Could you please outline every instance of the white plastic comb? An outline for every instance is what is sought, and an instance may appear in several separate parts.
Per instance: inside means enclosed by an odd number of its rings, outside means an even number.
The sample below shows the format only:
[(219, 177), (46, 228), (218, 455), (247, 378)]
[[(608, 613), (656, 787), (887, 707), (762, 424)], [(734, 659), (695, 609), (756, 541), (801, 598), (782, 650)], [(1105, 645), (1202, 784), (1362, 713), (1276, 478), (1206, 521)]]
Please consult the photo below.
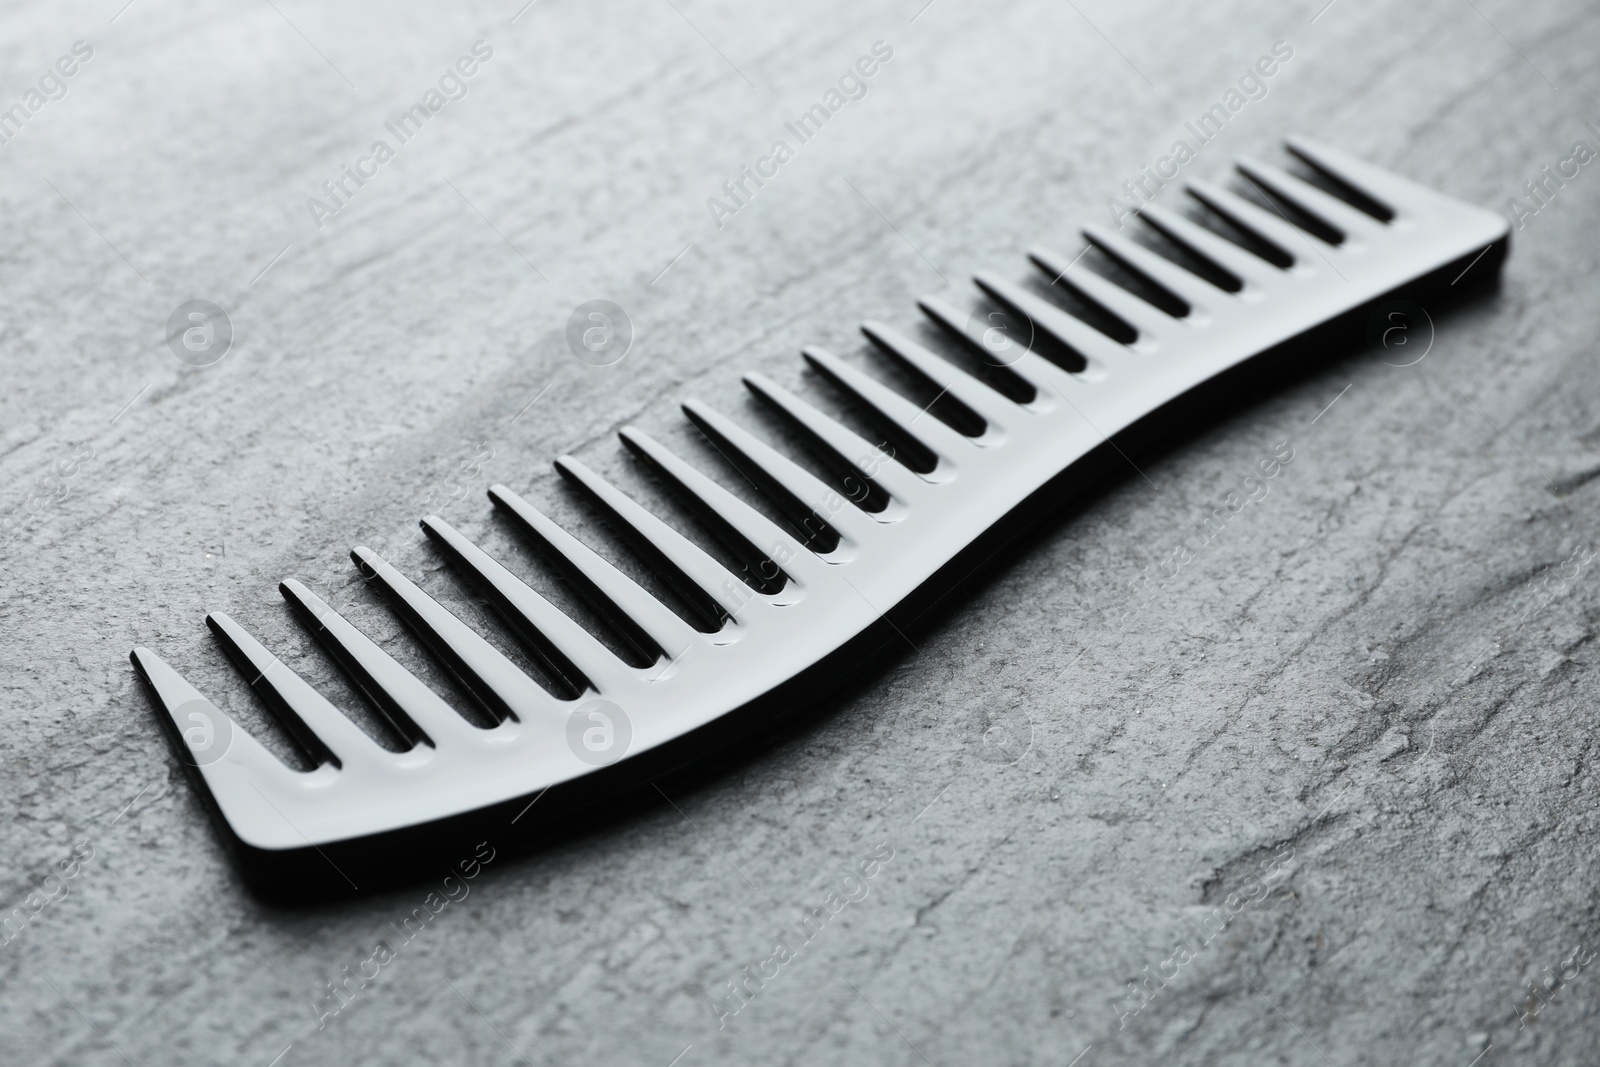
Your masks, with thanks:
[[(1289, 148), (1307, 164), (1378, 205), (1370, 213), (1266, 163), (1240, 163), (1247, 181), (1312, 222), (1302, 229), (1274, 210), (1204, 182), (1189, 187), (1202, 206), (1281, 254), (1283, 268), (1177, 213), (1149, 204), (1141, 220), (1237, 286), (1218, 285), (1119, 233), (1086, 226), (1088, 241), (1188, 309), (1174, 316), (1087, 269), (1057, 278), (1137, 332), (1124, 344), (1012, 281), (982, 273), (976, 284), (1044, 337), (1082, 357), (1076, 373), (1020, 345), (1010, 369), (1031, 387), (1033, 399), (1019, 403), (886, 325), (862, 326), (877, 347), (981, 418), (981, 432), (968, 436), (825, 350), (804, 349), (810, 366), (874, 411), (909, 448), (903, 463), (761, 374), (744, 382), (863, 490), (881, 509), (869, 511), (715, 410), (691, 400), (683, 411), (800, 528), (837, 534), (817, 541), (775, 523), (640, 430), (622, 430), (624, 444), (685, 494), (741, 558), (768, 561), (766, 591), (758, 591), (687, 538), (570, 456), (555, 465), (705, 618), (698, 629), (503, 485), (490, 489), (491, 500), (656, 660), (644, 669), (631, 666), (441, 519), (429, 515), (422, 524), (442, 553), (479, 583), (519, 635), (580, 697), (558, 699), (371, 550), (355, 548), (356, 564), (430, 650), (502, 721), (492, 729), (477, 728), (298, 581), (284, 581), (282, 591), (323, 645), (413, 746), (401, 754), (383, 748), (222, 613), (207, 618), (230, 655), (319, 766), (308, 773), (286, 767), (150, 650), (135, 648), (131, 659), (165, 710), (184, 761), (196, 769), (254, 886), (282, 895), (312, 894), (318, 881), (345, 891), (483, 823), (505, 829), (546, 789), (569, 792), (569, 805), (548, 801), (532, 813), (547, 821), (682, 765), (760, 724), (731, 714), (787, 692), (788, 705), (811, 701), (834, 680), (836, 660), (951, 561), (1081, 457), (1155, 409), (1245, 360), (1419, 281), (1457, 271), (1487, 248), (1480, 273), (1496, 271), (1508, 248), (1508, 221), (1315, 143), (1295, 138)], [(922, 308), (977, 350), (983, 346), (964, 311), (930, 299)], [(1032, 258), (1055, 277), (1070, 261), (1038, 250)]]

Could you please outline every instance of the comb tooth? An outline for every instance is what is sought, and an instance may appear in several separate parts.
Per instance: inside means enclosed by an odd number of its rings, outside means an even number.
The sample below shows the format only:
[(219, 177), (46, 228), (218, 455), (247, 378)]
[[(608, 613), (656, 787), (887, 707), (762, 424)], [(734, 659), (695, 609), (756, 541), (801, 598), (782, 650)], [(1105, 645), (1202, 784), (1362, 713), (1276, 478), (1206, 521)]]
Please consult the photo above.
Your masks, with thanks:
[(1391, 220), (1398, 211), (1439, 198), (1432, 191), (1341, 150), (1317, 141), (1297, 136), (1287, 138), (1288, 149), (1310, 165), (1333, 176), (1365, 196), (1389, 213)]
[(1072, 379), (1072, 374), (1040, 355), (1013, 342), (1003, 347), (994, 347), (989, 343), (992, 336), (995, 341), (1007, 340), (1001, 332), (974, 322), (972, 316), (964, 313), (947, 301), (938, 297), (926, 297), (919, 300), (919, 308), (946, 331), (966, 344), (969, 350), (988, 363), (1003, 366), (1014, 372), (1037, 393), (1039, 382), (1048, 381), (1058, 385)]
[(1052, 278), (1051, 285), (1064, 285), (1133, 328), (1138, 336), (1136, 343), (1157, 338), (1167, 333), (1174, 320), (1171, 315), (1116, 283), (1086, 268), (1070, 271), (1073, 261), (1062, 255), (1043, 248), (1029, 249), (1028, 255), (1035, 265)]
[(628, 446), (700, 502), (704, 511), (759, 553), (763, 561), (770, 560), (792, 575), (811, 579), (829, 570), (810, 551), (805, 549), (788, 533), (725, 488), (642, 431), (627, 426), (621, 432), (621, 437)]
[(1097, 225), (1085, 225), (1082, 232), (1089, 241), (1130, 269), (1177, 297), (1193, 310), (1211, 308), (1225, 291), (1135, 241)]
[(576, 459), (563, 454), (555, 463), (559, 472), (582, 488), (611, 518), (659, 574), (714, 627), (720, 630), (727, 618), (735, 616), (748, 598), (741, 594), (754, 592), (710, 555)]
[[(208, 724), (187, 717), (186, 706), (200, 702), (208, 705), (208, 714), (214, 717), (210, 724), (214, 729), (220, 722), (228, 723), (227, 750), (216, 760), (201, 760), (199, 769), (220, 803), (225, 795), (217, 779), (230, 775), (223, 767), (244, 768), (254, 776), (261, 775), (287, 783), (303, 777), (302, 773), (287, 767), (252, 735), (208, 700), (178, 672), (148, 648), (138, 647), (131, 652), (130, 659), (136, 670), (154, 693), (180, 738), (188, 731)], [(231, 821), (234, 813), (228, 812)]]
[(1140, 208), (1140, 218), (1171, 240), (1230, 274), (1242, 283), (1265, 286), (1282, 277), (1281, 273), (1258, 257), (1246, 251), (1236, 244), (1179, 214), (1152, 203)]
[(1240, 172), (1275, 195), (1290, 203), (1306, 214), (1330, 227), (1345, 237), (1368, 236), (1384, 231), (1384, 224), (1310, 183), (1276, 166), (1248, 157), (1239, 159), (1236, 165)]
[(1226, 189), (1200, 178), (1186, 183), (1186, 189), (1201, 202), (1242, 230), (1275, 249), (1292, 266), (1298, 263), (1301, 257), (1295, 250), (1306, 238), (1305, 233), (1274, 212), (1250, 202)]
[(859, 541), (879, 527), (873, 520), (811, 473), (722, 414), (697, 400), (688, 400), (682, 406), (685, 415), (725, 454), (732, 450), (743, 462), (734, 465), (757, 483), (796, 526), (814, 536), (819, 520), (839, 533)]
[(570, 580), (587, 594), (591, 602), (614, 623), (620, 634), (633, 642), (640, 653), (652, 659), (674, 658), (690, 645), (701, 641), (701, 635), (635, 581), (504, 485), (496, 484), (487, 491), (491, 500), (551, 553), (560, 564)]
[(442, 519), (430, 515), (422, 520), (423, 529), (448, 556), (477, 579), (498, 608), (552, 673), (562, 678), (579, 694), (589, 687), (608, 695), (638, 682), (627, 666), (588, 632)]
[(752, 392), (784, 413), (853, 473), (850, 477), (866, 478), (903, 502), (915, 501), (929, 485), (908, 469), (896, 463), (882, 461), (880, 450), (843, 425), (760, 373), (749, 373), (741, 379)]
[(185, 762), (194, 767), (235, 836), (256, 847), (279, 849), (304, 845), (307, 841), (278, 805), (328, 784), (342, 773), (327, 764), (307, 773), (288, 768), (245, 729), (209, 701), (183, 677), (148, 648), (134, 648), (129, 658), (160, 704)]
[(535, 724), (559, 721), (562, 714), (559, 702), (471, 628), (430, 597), (370, 549), (360, 545), (350, 554), (365, 578), (382, 589), (390, 605), (468, 690), (476, 694), (500, 720), (508, 718)]
[(207, 615), (206, 621), (238, 669), (263, 696), (276, 716), (318, 763), (335, 762), (343, 767), (356, 763), (373, 763), (392, 756), (352, 722), (330, 702), (263, 646), (225, 613), (214, 612)]
[(279, 590), (327, 652), (344, 667), (367, 696), (383, 712), (397, 731), (415, 741), (425, 741), (437, 748), (468, 737), (478, 732), (436, 693), (296, 579), (285, 579)]
[(1092, 364), (1115, 365), (1123, 361), (1130, 354), (1128, 348), (1040, 297), (1005, 279), (986, 273), (981, 273), (975, 277), (976, 284), (991, 297), (1029, 319), (1037, 329), (1049, 335), (1058, 343), (1076, 352)]
[(981, 381), (895, 330), (875, 321), (866, 321), (861, 327), (863, 334), (881, 348), (975, 412), (993, 427), (996, 423), (1003, 424), (1008, 416), (1014, 416), (1018, 408), (1011, 400)]
[(972, 447), (972, 440), (947, 425), (894, 390), (817, 346), (805, 346), (801, 354), (810, 366), (873, 410), (916, 444), (920, 444), (934, 458), (952, 459), (963, 450)]

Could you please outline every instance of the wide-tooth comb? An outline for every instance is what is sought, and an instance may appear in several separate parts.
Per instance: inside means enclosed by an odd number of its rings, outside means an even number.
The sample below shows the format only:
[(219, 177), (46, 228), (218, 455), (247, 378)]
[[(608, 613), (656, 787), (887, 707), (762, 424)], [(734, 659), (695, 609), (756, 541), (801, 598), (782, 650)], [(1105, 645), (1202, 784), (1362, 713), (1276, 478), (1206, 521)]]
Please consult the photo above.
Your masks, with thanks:
[[(1205, 182), (1188, 186), (1200, 205), (1260, 242), (1284, 267), (1181, 215), (1153, 204), (1141, 209), (1142, 222), (1209, 267), (1215, 283), (1111, 229), (1085, 227), (1086, 240), (1168, 297), (1176, 315), (1046, 249), (1030, 252), (1037, 265), (1137, 334), (1124, 344), (1014, 281), (981, 274), (977, 285), (1042, 336), (1086, 361), (1074, 372), (1022, 345), (1005, 354), (1016, 388), (990, 385), (890, 327), (868, 322), (862, 329), (876, 347), (981, 424), (970, 435), (822, 349), (804, 349), (809, 365), (886, 425), (893, 450), (875, 445), (761, 374), (746, 376), (748, 389), (811, 444), (847, 488), (842, 492), (707, 405), (690, 399), (683, 412), (793, 526), (779, 525), (648, 435), (625, 428), (622, 442), (692, 504), (760, 589), (577, 460), (563, 456), (555, 465), (689, 607), (693, 625), (503, 485), (489, 490), (495, 507), (549, 556), (649, 665), (632, 666), (439, 517), (421, 520), (440, 552), (477, 585), (564, 693), (553, 693), (368, 548), (351, 553), (362, 573), (441, 663), (500, 720), (491, 730), (475, 726), (303, 585), (290, 579), (280, 587), (299, 617), (411, 747), (399, 753), (381, 747), (224, 614), (207, 617), (228, 653), (319, 767), (307, 773), (289, 769), (147, 648), (130, 657), (163, 708), (179, 752), (198, 775), (254, 888), (277, 897), (313, 897), (401, 877), (475, 836), (532, 838), (769, 726), (772, 714), (799, 709), (894, 637), (892, 612), (948, 580), (934, 577), (1087, 453), (1157, 408), (1256, 355), (1424, 281), (1437, 282), (1471, 265), (1492, 277), (1508, 250), (1508, 221), (1306, 139), (1288, 142), (1301, 161), (1380, 207), (1370, 214), (1281, 169), (1249, 160), (1239, 165), (1247, 183), (1310, 218), (1318, 238), (1273, 209)], [(985, 342), (960, 310), (930, 298), (923, 311), (978, 352)], [(515, 824), (552, 787), (555, 791), (519, 829)]]

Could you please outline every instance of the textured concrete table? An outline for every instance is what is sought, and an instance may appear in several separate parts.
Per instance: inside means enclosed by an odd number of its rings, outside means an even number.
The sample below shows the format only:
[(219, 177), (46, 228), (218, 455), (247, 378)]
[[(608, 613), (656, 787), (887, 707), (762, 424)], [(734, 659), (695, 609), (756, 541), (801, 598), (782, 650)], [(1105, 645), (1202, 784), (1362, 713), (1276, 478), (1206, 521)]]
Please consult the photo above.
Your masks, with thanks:
[[(1600, 1031), (1592, 720), (1600, 425), (1595, 259), (1600, 180), (1591, 165), (1534, 201), (1523, 186), (1600, 139), (1600, 25), (1584, 4), (1233, 2), (1182, 12), (1149, 2), (810, 4), (767, 13), (709, 0), (582, 5), (557, 0), (325, 11), (300, 1), (217, 6), (98, 0), (0, 12), (0, 125), (3, 556), (0, 906), (13, 918), (0, 951), (0, 1062), (21, 1064), (672, 1063), (1588, 1063)], [(749, 418), (737, 371), (756, 368), (828, 402), (796, 357), (812, 341), (865, 361), (853, 324), (869, 316), (908, 327), (923, 293), (967, 302), (976, 268), (1025, 276), (1028, 244), (1078, 251), (1077, 232), (1279, 41), (1293, 53), (1185, 173), (1220, 178), (1231, 157), (1306, 131), (1466, 200), (1523, 207), (1502, 291), (1441, 316), (1421, 363), (1359, 350), (1141, 463), (912, 639), (916, 645), (742, 770), (551, 852), (488, 861), (463, 897), (431, 883), (322, 909), (274, 911), (244, 893), (125, 658), (136, 643), (154, 647), (288, 759), (297, 757), (203, 630), (204, 612), (225, 609), (375, 731), (374, 719), (288, 615), (275, 583), (299, 576), (431, 680), (438, 674), (348, 565), (350, 545), (384, 542), (433, 593), (504, 639), (415, 533), (416, 517), (435, 509), (561, 598), (540, 561), (490, 519), (482, 488), (505, 481), (602, 546), (611, 536), (561, 488), (547, 461), (568, 451), (681, 518), (614, 440), (630, 421), (709, 463), (674, 408), (692, 395)], [(1162, 564), (1248, 468), (1282, 442), (1295, 453), (1270, 490), (1174, 576)], [(637, 335), (620, 364), (588, 367), (561, 340), (571, 310), (591, 298), (624, 306)], [(233, 335), (219, 362), (168, 350), (167, 319), (189, 299), (222, 307)], [(822, 129), (801, 144), (785, 130), (879, 42), (893, 54)], [(792, 154), (740, 205), (721, 192), (782, 139)]]

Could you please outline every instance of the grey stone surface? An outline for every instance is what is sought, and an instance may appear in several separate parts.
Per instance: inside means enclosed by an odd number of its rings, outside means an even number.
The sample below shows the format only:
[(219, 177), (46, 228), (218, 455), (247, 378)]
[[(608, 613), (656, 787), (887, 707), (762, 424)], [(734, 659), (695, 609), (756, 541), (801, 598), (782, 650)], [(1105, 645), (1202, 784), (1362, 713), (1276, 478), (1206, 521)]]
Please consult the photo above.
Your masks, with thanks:
[[(1076, 251), (1075, 231), (1278, 39), (1295, 55), (1186, 173), (1220, 177), (1229, 157), (1307, 131), (1458, 196), (1498, 207), (1594, 131), (1600, 27), (1584, 3), (1275, 4), (1236, 0), (1179, 11), (1153, 2), (810, 4), (769, 11), (706, 1), (317, 7), (96, 2), (0, 11), (0, 107), (10, 107), (78, 39), (94, 57), (0, 149), (1, 504), (13, 522), (1, 562), (0, 907), (23, 907), (40, 884), (66, 888), (0, 949), (0, 1062), (21, 1064), (708, 1063), (1589, 1063), (1600, 1031), (1600, 978), (1585, 968), (1541, 1008), (1529, 987), (1600, 936), (1594, 898), (1593, 682), (1600, 415), (1594, 274), (1600, 179), (1589, 166), (1517, 233), (1502, 292), (1439, 319), (1429, 358), (1405, 369), (1358, 351), (1129, 477), (1027, 550), (804, 732), (725, 779), (550, 853), (496, 861), (413, 942), (394, 931), (428, 886), (297, 913), (265, 909), (242, 892), (125, 659), (149, 644), (289, 758), (293, 756), (203, 630), (204, 611), (225, 609), (358, 716), (367, 714), (289, 618), (274, 587), (287, 574), (306, 580), (423, 674), (433, 669), (350, 570), (351, 543), (414, 540), (414, 519), (432, 507), (543, 582), (542, 566), (489, 521), (483, 486), (504, 480), (603, 545), (609, 538), (560, 488), (547, 460), (566, 450), (656, 501), (613, 437), (630, 420), (708, 462), (674, 410), (690, 394), (750, 417), (736, 372), (758, 368), (827, 402), (795, 357), (811, 341), (863, 358), (852, 325), (867, 316), (910, 325), (917, 295), (965, 290), (975, 268), (1027, 273), (1020, 251), (1036, 240)], [(895, 54), (854, 101), (719, 230), (703, 203), (879, 39)], [(305, 205), (480, 38), (493, 58), (319, 230)], [(894, 857), (722, 1030), (710, 1002), (881, 844)], [(1286, 439), (1296, 455), (1259, 501), (1172, 579), (1146, 581), (1245, 469)], [(638, 336), (622, 363), (586, 367), (560, 341), (569, 312), (590, 298), (625, 306)], [(221, 362), (194, 368), (168, 352), (164, 323), (189, 298), (225, 307), (236, 336)], [(320, 1030), (315, 1003), (387, 938), (395, 958)], [(436, 596), (482, 616), (424, 546), (402, 556)], [(1191, 960), (1173, 951), (1232, 898), (1239, 913)], [(1134, 1016), (1125, 984), (1177, 967), (1177, 976)]]

